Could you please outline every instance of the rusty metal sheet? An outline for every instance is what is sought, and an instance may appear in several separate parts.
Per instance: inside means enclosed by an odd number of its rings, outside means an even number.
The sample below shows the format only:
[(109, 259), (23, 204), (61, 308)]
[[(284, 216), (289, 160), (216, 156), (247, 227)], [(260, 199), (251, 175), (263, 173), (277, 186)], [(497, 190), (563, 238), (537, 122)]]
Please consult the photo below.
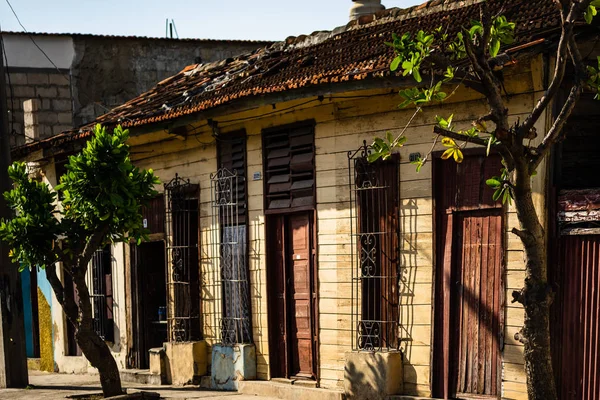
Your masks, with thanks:
[(553, 324), (554, 347), (553, 352), (560, 398), (564, 400), (600, 400), (600, 289), (600, 235), (580, 235), (578, 236), (562, 236), (560, 243), (560, 273), (558, 281), (557, 305), (560, 309), (557, 314), (559, 320)]
[(584, 190), (564, 190), (559, 193), (558, 201), (559, 211), (567, 212), (587, 210), (600, 210), (600, 189), (586, 189)]

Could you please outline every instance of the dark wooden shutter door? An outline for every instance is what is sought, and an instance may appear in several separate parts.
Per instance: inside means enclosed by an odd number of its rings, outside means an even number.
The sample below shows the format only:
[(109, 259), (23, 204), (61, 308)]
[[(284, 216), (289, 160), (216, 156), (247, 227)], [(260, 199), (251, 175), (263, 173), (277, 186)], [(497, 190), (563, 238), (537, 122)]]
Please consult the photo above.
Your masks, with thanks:
[(268, 263), (268, 274), (270, 295), (269, 308), (270, 345), (272, 350), (270, 354), (271, 374), (274, 377), (288, 377), (287, 333), (286, 274), (285, 252), (284, 216), (272, 216), (267, 221), (268, 226), (267, 231), (274, 233), (268, 237), (267, 248), (270, 249), (267, 253)]
[(491, 212), (487, 211), (460, 214), (456, 219), (456, 255), (453, 281), (456, 285), (453, 289), (455, 293), (453, 310), (455, 314), (451, 326), (455, 326), (453, 339), (455, 355), (452, 359), (457, 361), (454, 371), (456, 386), (456, 393), (462, 393), (493, 396), (497, 394), (498, 382), (498, 364), (500, 349), (498, 332), (500, 328), (499, 324), (502, 260), (502, 221), (501, 210)]
[(492, 199), (493, 191), (484, 183), (487, 177), (499, 174), (501, 166), (500, 157), (492, 156), (466, 156), (462, 164), (446, 161), (436, 161), (434, 179), (436, 210), (436, 273), (435, 301), (434, 356), (432, 387), (434, 396), (448, 398), (463, 394), (467, 396), (497, 396), (499, 392), (501, 364), (501, 338), (503, 327), (502, 307), (504, 292), (502, 277), (503, 264), (502, 223), (503, 207)]

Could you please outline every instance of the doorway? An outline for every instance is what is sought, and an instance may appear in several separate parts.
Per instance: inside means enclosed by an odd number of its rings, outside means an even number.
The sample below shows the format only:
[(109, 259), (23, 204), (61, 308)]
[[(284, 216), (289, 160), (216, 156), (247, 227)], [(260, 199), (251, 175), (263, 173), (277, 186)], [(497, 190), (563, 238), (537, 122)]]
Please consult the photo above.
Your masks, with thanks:
[(317, 296), (316, 291), (314, 211), (271, 216), (267, 220), (268, 253), (267, 262), (269, 289), (269, 316), (272, 377), (304, 379), (317, 379), (316, 359), (317, 339)]
[(134, 338), (129, 363), (132, 368), (149, 369), (149, 350), (158, 347), (162, 347), (167, 340), (166, 298), (165, 257), (165, 241), (143, 242), (139, 245), (131, 245), (132, 309), (132, 331)]
[(503, 331), (503, 277), (503, 206), (492, 199), (492, 190), (484, 183), (487, 178), (498, 174), (501, 168), (500, 158), (495, 156), (470, 155), (460, 165), (450, 161), (436, 161), (434, 169), (436, 249), (433, 369), (433, 395), (442, 398), (498, 398), (500, 394), (501, 376), (501, 335)]

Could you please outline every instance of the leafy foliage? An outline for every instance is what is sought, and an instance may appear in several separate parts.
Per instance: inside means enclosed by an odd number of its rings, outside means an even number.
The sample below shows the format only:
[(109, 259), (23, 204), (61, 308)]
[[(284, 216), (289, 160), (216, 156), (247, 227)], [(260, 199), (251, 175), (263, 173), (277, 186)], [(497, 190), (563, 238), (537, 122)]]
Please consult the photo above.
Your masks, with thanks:
[(494, 192), (492, 197), (495, 202), (501, 199), (503, 204), (507, 203), (512, 204), (512, 200), (514, 197), (514, 193), (512, 185), (510, 183), (510, 177), (507, 169), (505, 167), (501, 169), (501, 176), (495, 176), (491, 178), (486, 180), (486, 184), (496, 191)]
[[(9, 205), (16, 213), (12, 219), (0, 222), (0, 238), (9, 244), (14, 261), (20, 261), (23, 268), (36, 265), (42, 268), (62, 257), (76, 258), (80, 255), (91, 235), (102, 229), (106, 232), (104, 242), (128, 241), (132, 238), (139, 242), (148, 235), (142, 224), (141, 206), (157, 194), (153, 187), (160, 182), (151, 170), (140, 170), (131, 163), (127, 141), (130, 133), (118, 126), (111, 135), (101, 126), (97, 124), (93, 137), (79, 154), (69, 157), (66, 174), (61, 177), (60, 184), (55, 187), (56, 192), (52, 192), (46, 184), (30, 178), (24, 163), (14, 163), (8, 170), (15, 187), (4, 195)], [(61, 208), (56, 204), (57, 194), (63, 199)]]

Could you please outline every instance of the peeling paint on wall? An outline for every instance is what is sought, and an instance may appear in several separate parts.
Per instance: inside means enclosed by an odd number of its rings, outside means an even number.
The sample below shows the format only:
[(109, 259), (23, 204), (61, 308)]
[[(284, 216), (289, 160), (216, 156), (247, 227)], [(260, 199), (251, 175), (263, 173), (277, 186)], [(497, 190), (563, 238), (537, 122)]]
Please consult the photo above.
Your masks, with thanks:
[(52, 334), (53, 328), (50, 305), (41, 289), (38, 287), (37, 291), (38, 295), (39, 320), (40, 332), (40, 371), (54, 372), (53, 345)]

